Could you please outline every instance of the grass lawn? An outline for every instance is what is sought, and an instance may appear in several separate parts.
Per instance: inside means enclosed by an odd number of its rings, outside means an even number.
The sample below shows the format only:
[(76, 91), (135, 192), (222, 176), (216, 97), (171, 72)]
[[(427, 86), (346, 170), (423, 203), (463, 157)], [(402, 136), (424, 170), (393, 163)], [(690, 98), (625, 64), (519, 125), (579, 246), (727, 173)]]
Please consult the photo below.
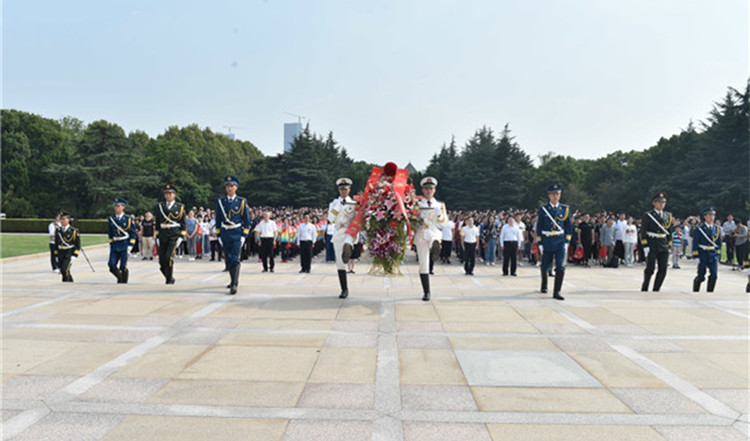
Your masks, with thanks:
[[(4, 258), (45, 252), (49, 252), (49, 236), (46, 234), (24, 234), (4, 233), (0, 235), (0, 258)], [(86, 246), (107, 243), (108, 239), (106, 235), (85, 234), (81, 236), (81, 246)]]

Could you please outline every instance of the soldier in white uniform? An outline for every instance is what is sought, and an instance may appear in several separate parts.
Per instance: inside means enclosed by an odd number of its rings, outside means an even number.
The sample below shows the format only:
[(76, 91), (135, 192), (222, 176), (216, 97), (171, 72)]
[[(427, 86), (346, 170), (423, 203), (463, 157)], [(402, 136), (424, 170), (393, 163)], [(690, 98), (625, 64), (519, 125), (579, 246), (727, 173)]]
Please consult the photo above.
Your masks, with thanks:
[(414, 239), (418, 256), (420, 278), (423, 290), (423, 301), (430, 301), (430, 294), (429, 275), (432, 274), (432, 266), (439, 257), (443, 226), (448, 220), (444, 203), (437, 201), (434, 196), (438, 180), (432, 177), (424, 177), (420, 183), (424, 197), (418, 203), (419, 214), (424, 223), (415, 234)]
[(345, 299), (348, 295), (348, 291), (346, 266), (352, 251), (352, 246), (354, 243), (354, 238), (346, 234), (346, 229), (354, 218), (356, 214), (357, 202), (349, 196), (352, 182), (349, 178), (341, 178), (336, 181), (340, 197), (329, 203), (328, 220), (329, 224), (334, 224), (334, 230), (332, 240), (336, 262), (337, 270), (341, 288), (341, 293), (339, 298)]

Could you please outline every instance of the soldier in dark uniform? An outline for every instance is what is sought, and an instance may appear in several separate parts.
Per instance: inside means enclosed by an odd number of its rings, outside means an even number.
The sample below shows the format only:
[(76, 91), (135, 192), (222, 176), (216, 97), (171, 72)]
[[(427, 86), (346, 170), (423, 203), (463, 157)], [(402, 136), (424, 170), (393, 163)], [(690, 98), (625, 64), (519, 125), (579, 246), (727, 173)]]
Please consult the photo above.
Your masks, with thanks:
[(58, 259), (63, 282), (74, 282), (70, 272), (72, 264), (77, 258), (81, 249), (80, 240), (80, 234), (78, 230), (70, 225), (72, 214), (66, 211), (60, 211), (60, 218), (61, 226), (57, 229), (55, 241), (56, 245), (55, 253)]
[(704, 219), (704, 223), (696, 228), (694, 233), (692, 245), (692, 254), (699, 259), (697, 270), (697, 276), (693, 282), (693, 292), (699, 292), (701, 283), (705, 280), (706, 269), (710, 270), (707, 285), (707, 292), (713, 292), (718, 276), (718, 265), (721, 255), (722, 244), (721, 239), (721, 228), (714, 224), (715, 216), (715, 211), (714, 207), (708, 207), (702, 211)]
[(648, 248), (647, 262), (641, 291), (648, 291), (650, 280), (655, 268), (656, 263), (658, 262), (658, 268), (653, 286), (653, 291), (658, 293), (666, 276), (667, 269), (667, 265), (669, 258), (672, 239), (673, 219), (671, 213), (664, 211), (666, 203), (666, 193), (660, 192), (653, 197), (652, 201), (654, 209), (644, 214), (643, 219), (642, 235), (645, 240), (642, 240), (642, 245)]
[(174, 284), (175, 280), (173, 276), (174, 261), (173, 257), (176, 249), (180, 246), (186, 234), (185, 208), (183, 204), (175, 201), (176, 190), (173, 184), (165, 184), (164, 191), (165, 202), (159, 203), (154, 211), (156, 215), (156, 229), (155, 233), (159, 252), (159, 257), (160, 269), (165, 278), (167, 284)]
[(555, 275), (553, 297), (558, 300), (564, 300), (560, 293), (564, 277), (566, 256), (572, 233), (570, 208), (566, 205), (559, 203), (563, 186), (557, 182), (546, 187), (550, 202), (539, 207), (537, 227), (537, 242), (542, 259), (541, 263), (541, 293), (547, 293), (548, 274), (554, 258), (555, 264)]
[[(127, 267), (127, 260), (137, 240), (137, 235), (135, 221), (133, 216), (124, 213), (124, 208), (127, 202), (124, 198), (113, 198), (115, 214), (108, 218), (108, 234), (110, 245), (110, 253), (108, 265), (110, 271), (117, 279), (117, 283), (128, 283), (129, 271)], [(118, 269), (118, 261), (120, 265)]]
[(225, 259), (230, 275), (229, 294), (235, 295), (237, 291), (240, 268), (240, 252), (246, 242), (250, 229), (250, 214), (247, 200), (236, 195), (239, 180), (235, 177), (230, 175), (225, 177), (224, 182), (227, 196), (217, 200), (216, 217), (216, 232), (225, 254)]

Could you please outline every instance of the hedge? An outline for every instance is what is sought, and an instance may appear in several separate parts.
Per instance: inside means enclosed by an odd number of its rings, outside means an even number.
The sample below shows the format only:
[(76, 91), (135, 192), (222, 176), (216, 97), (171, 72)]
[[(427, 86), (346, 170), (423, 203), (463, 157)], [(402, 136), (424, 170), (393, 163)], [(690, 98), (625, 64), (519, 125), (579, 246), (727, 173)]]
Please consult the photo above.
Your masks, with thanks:
[[(5, 232), (28, 233), (48, 233), (48, 225), (55, 219), (2, 219), (0, 222), (0, 231)], [(79, 229), (81, 233), (98, 234), (107, 234), (107, 219), (82, 219), (82, 220), (73, 220), (72, 225)]]

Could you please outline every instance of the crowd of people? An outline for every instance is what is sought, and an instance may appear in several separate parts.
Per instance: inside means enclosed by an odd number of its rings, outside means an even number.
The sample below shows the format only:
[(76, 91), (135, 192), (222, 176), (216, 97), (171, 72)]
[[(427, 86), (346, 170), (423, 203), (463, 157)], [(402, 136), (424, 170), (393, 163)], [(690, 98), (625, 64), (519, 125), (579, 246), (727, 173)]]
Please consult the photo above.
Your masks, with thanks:
[[(539, 255), (536, 243), (536, 210), (505, 210), (463, 211), (448, 211), (448, 228), (443, 228), (440, 263), (451, 264), (454, 257), (460, 264), (476, 262), (491, 266), (502, 260), (504, 274), (514, 275), (519, 264), (539, 265)], [(306, 214), (316, 233), (312, 242), (313, 256), (324, 255), (324, 262), (335, 262), (335, 256), (331, 240), (332, 226), (327, 223), (327, 210), (322, 208), (250, 207), (254, 240), (247, 241), (242, 248), (241, 260), (255, 259), (267, 261), (265, 269), (270, 270), (278, 259), (283, 263), (294, 261), (300, 254), (299, 228), (305, 223)], [(575, 212), (572, 217), (573, 233), (567, 257), (568, 263), (588, 267), (592, 265), (605, 267), (632, 266), (637, 263), (644, 264), (647, 251), (642, 245), (641, 218), (622, 213), (600, 212), (594, 213)], [(187, 213), (187, 238), (176, 250), (177, 259), (223, 261), (223, 250), (216, 233), (216, 213), (211, 208), (193, 207)], [(721, 223), (722, 239), (726, 247), (726, 263), (741, 269), (749, 267), (748, 252), (750, 248), (750, 219), (746, 224), (730, 215)], [(695, 228), (701, 222), (698, 215), (675, 220), (675, 230), (672, 234), (672, 268), (679, 269), (681, 260), (692, 258), (691, 245)], [(136, 217), (136, 228), (139, 238), (130, 256), (152, 261), (156, 255), (154, 216), (150, 211)], [(353, 273), (364, 242), (360, 239), (348, 271)], [(275, 225), (274, 229), (261, 231), (258, 227), (266, 216)], [(270, 250), (262, 250), (263, 239), (270, 239)], [(463, 227), (469, 225), (477, 229), (476, 234)]]

